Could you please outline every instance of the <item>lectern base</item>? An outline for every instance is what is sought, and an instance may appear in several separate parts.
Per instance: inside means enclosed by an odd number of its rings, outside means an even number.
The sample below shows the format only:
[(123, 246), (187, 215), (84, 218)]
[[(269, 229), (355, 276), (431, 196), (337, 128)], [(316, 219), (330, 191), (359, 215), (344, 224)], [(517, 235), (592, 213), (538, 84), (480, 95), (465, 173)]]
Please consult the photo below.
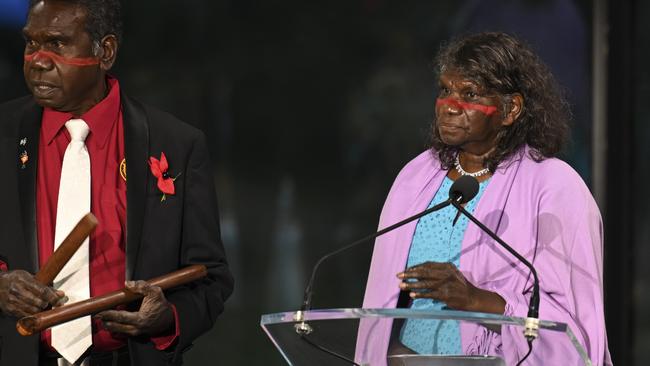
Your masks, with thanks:
[(499, 357), (489, 356), (451, 356), (429, 355), (412, 355), (392, 355), (388, 357), (388, 365), (391, 366), (506, 366), (505, 361)]

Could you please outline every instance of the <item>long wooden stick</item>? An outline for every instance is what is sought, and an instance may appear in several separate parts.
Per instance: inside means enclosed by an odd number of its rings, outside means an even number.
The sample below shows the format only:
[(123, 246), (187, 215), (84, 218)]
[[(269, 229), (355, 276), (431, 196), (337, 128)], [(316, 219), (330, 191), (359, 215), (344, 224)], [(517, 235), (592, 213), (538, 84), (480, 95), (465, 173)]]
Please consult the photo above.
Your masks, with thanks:
[[(34, 315), (22, 318), (17, 322), (16, 327), (19, 333), (24, 336), (28, 336), (39, 332), (50, 327), (78, 318), (96, 313), (113, 308), (116, 306), (129, 303), (143, 297), (142, 295), (131, 292), (125, 289), (121, 289), (107, 294), (42, 312)], [(199, 279), (207, 275), (207, 268), (203, 265), (193, 265), (147, 281), (152, 285), (161, 287), (164, 290), (185, 284)]]
[(50, 285), (65, 265), (79, 248), (85, 240), (94, 230), (98, 223), (97, 219), (92, 213), (88, 213), (77, 223), (73, 229), (57, 248), (45, 264), (35, 275), (36, 280), (45, 285)]

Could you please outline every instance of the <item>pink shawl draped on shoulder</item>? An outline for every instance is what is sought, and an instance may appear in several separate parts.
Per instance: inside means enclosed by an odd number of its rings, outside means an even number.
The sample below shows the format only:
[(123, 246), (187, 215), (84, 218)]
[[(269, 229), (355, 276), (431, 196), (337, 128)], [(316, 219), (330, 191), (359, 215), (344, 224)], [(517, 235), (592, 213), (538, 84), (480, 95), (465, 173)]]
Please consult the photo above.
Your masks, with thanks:
[[(548, 159), (537, 163), (529, 157), (529, 149), (525, 148), (508, 161), (501, 164), (493, 176), (473, 214), (531, 262), (539, 273), (541, 291), (540, 318), (565, 323), (571, 328), (595, 365), (611, 365), (608, 349), (604, 322), (602, 264), (603, 242), (601, 217), (592, 195), (580, 177), (570, 166), (558, 159)], [(528, 270), (471, 222), (465, 233), (461, 248), (460, 270), (475, 286), (498, 293), (507, 303), (504, 316), (526, 317), (532, 280)], [(405, 166), (396, 179), (385, 202), (379, 224), (381, 229), (425, 209), (440, 186), (447, 171), (441, 169), (439, 159), (430, 151), (425, 151)], [(363, 306), (367, 308), (395, 308), (399, 295), (397, 273), (404, 269), (416, 225), (415, 221), (376, 239)], [(489, 354), (503, 357), (508, 365), (515, 364), (529, 349), (519, 329), (506, 326), (499, 335), (483, 327), (466, 324), (461, 326), (462, 347), (465, 354)], [(361, 321), (357, 342), (357, 360), (379, 366), (384, 365), (392, 327), (390, 322)], [(550, 337), (535, 340), (532, 353), (525, 365), (580, 365), (581, 361), (572, 358), (571, 353), (556, 346)]]

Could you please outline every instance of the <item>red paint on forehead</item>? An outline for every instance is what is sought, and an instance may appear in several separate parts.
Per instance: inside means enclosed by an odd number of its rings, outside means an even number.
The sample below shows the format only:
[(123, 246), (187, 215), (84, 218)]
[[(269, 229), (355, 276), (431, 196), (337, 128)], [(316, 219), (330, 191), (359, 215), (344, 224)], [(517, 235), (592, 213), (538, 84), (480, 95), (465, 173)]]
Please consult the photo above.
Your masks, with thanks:
[(96, 65), (100, 63), (99, 59), (90, 57), (86, 58), (69, 57), (65, 57), (52, 52), (46, 51), (38, 51), (31, 54), (25, 55), (24, 58), (25, 62), (31, 62), (37, 57), (46, 57), (51, 59), (56, 62), (73, 66), (89, 66)]
[(496, 106), (471, 103), (460, 101), (456, 99), (452, 98), (443, 98), (436, 100), (436, 107), (443, 105), (446, 105), (458, 108), (462, 110), (467, 109), (476, 110), (483, 113), (487, 116), (494, 114), (497, 110)]

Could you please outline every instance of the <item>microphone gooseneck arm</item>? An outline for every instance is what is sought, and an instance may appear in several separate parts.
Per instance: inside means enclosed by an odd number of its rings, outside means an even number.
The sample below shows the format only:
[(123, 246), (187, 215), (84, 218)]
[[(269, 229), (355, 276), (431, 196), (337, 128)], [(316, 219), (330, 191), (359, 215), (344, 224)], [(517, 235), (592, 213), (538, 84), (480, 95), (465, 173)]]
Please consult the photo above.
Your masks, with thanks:
[(314, 266), (307, 286), (306, 286), (302, 305), (300, 310), (294, 314), (294, 319), (297, 323), (294, 326), (296, 332), (304, 342), (317, 349), (339, 359), (347, 362), (352, 365), (358, 365), (355, 361), (325, 347), (316, 343), (307, 336), (312, 333), (314, 329), (305, 321), (305, 312), (311, 309), (311, 303), (316, 273), (321, 264), (327, 259), (389, 232), (428, 214), (451, 205), (453, 201), (459, 204), (465, 203), (475, 197), (478, 191), (478, 184), (474, 178), (468, 177), (461, 177), (453, 183), (447, 200), (399, 222), (367, 236), (339, 249), (329, 253), (320, 258)]
[(327, 254), (319, 259), (313, 268), (308, 284), (305, 289), (303, 303), (297, 317), (302, 318), (304, 311), (311, 310), (311, 301), (315, 276), (320, 265), (329, 258), (384, 234), (431, 213), (447, 207), (454, 202), (457, 204), (462, 204), (467, 202), (474, 198), (478, 192), (478, 183), (475, 178), (468, 176), (462, 176), (455, 181), (450, 188), (448, 199), (421, 212), (356, 241), (333, 252)]
[(525, 329), (524, 333), (527, 339), (531, 340), (537, 337), (539, 325), (539, 304), (540, 300), (539, 289), (539, 281), (537, 273), (532, 264), (498, 236), (477, 219), (456, 201), (452, 201), (451, 204), (461, 212), (499, 244), (515, 257), (529, 269), (533, 277), (533, 288), (530, 300)]

